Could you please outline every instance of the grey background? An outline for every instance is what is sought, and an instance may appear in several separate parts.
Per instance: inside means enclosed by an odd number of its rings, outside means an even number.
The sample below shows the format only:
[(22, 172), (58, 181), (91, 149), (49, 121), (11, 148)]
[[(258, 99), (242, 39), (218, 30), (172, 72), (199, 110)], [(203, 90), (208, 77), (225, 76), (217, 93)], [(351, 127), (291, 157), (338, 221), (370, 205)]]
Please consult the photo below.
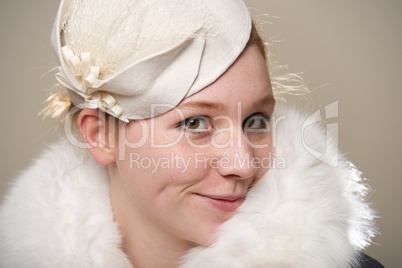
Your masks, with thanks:
[[(293, 0), (269, 1), (246, 0), (253, 14), (259, 15), (259, 19), (267, 22), (262, 26), (266, 35), (276, 40), (270, 48), (280, 63), (288, 65), (291, 72), (304, 72), (304, 78), (312, 93), (307, 106), (319, 109), (335, 101), (339, 101), (339, 115), (336, 121), (339, 125), (339, 146), (364, 174), (374, 191), (370, 199), (379, 214), (378, 224), (381, 234), (375, 240), (375, 244), (368, 249), (368, 253), (383, 262), (386, 267), (401, 267), (399, 243), (402, 239), (402, 221), (401, 174), (402, 130), (401, 126), (402, 76), (402, 0), (354, 0), (350, 1), (314, 0), (297, 1)], [(4, 193), (12, 179), (28, 165), (50, 140), (59, 135), (55, 122), (51, 120), (42, 120), (37, 114), (44, 106), (44, 101), (48, 96), (49, 89), (55, 81), (52, 74), (45, 74), (57, 65), (49, 45), (49, 36), (58, 4), (57, 0), (0, 0), (0, 91), (1, 147), (0, 195)]]

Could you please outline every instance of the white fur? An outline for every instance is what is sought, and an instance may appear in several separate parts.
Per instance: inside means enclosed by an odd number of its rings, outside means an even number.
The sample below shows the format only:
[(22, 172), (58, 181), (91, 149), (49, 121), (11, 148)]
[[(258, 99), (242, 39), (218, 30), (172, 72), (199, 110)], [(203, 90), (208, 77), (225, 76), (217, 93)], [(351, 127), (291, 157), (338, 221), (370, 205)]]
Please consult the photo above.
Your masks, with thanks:
[[(358, 250), (370, 244), (370, 240), (374, 233), (373, 212), (364, 200), (367, 188), (362, 182), (358, 171), (340, 155), (338, 167), (333, 167), (309, 154), (301, 141), (301, 126), (305, 119), (297, 111), (277, 109), (276, 116), (285, 115), (286, 119), (278, 123), (275, 133), (277, 159), (285, 159), (286, 167), (274, 166), (250, 191), (239, 212), (222, 226), (214, 244), (207, 248), (195, 248), (186, 255), (181, 267), (232, 267), (348, 267), (358, 261)], [(108, 182), (106, 170), (95, 163), (85, 150), (75, 148), (64, 140), (46, 150), (38, 161), (17, 179), (0, 210), (0, 267), (132, 267), (121, 249), (121, 239), (117, 225), (114, 221), (108, 194)], [(311, 126), (308, 135), (304, 137), (308, 143), (325, 140), (326, 134), (320, 126)], [(326, 147), (328, 160), (338, 157), (330, 140)]]
[(0, 267), (53, 267), (131, 267), (129, 262), (120, 248), (121, 239), (117, 225), (113, 220), (113, 215), (109, 198), (108, 179), (106, 170), (95, 163), (86, 151), (74, 147), (64, 139), (48, 149), (39, 159), (16, 180), (0, 211)]

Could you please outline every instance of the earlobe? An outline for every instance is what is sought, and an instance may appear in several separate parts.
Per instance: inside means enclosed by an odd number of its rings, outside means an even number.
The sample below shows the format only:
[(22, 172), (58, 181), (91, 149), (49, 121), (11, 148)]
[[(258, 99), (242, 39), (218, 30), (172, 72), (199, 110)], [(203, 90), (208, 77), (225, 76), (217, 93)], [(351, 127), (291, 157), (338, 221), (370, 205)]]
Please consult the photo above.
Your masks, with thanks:
[(82, 110), (79, 115), (77, 119), (77, 123), (81, 134), (86, 145), (88, 150), (95, 161), (102, 165), (107, 165), (112, 164), (115, 160), (115, 153), (114, 142), (110, 145), (109, 136), (109, 131), (114, 131), (114, 129), (109, 129), (107, 122), (107, 118), (97, 109), (87, 109)]

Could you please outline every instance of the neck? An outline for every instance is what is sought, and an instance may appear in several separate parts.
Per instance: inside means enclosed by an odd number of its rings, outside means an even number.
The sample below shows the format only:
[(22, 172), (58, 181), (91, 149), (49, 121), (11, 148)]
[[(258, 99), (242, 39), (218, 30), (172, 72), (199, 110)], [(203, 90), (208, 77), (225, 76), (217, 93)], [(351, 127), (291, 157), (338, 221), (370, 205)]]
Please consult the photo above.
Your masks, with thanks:
[(110, 179), (110, 191), (112, 206), (115, 218), (119, 226), (123, 239), (123, 250), (131, 261), (135, 268), (174, 267), (178, 267), (181, 259), (190, 248), (194, 247), (191, 243), (180, 238), (171, 233), (155, 221), (144, 214), (145, 212), (130, 200), (129, 193), (124, 184), (114, 171), (116, 167), (109, 167)]

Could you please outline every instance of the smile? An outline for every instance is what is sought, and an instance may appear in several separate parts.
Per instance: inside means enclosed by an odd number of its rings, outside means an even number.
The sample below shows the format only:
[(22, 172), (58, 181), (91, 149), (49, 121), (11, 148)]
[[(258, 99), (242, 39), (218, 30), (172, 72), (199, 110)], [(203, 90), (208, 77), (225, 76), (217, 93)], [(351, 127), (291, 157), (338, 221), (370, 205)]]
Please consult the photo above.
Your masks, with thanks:
[(215, 208), (223, 212), (230, 213), (235, 212), (240, 206), (243, 203), (244, 199), (244, 195), (238, 196), (211, 196), (199, 194), (195, 194), (201, 198), (210, 205)]

